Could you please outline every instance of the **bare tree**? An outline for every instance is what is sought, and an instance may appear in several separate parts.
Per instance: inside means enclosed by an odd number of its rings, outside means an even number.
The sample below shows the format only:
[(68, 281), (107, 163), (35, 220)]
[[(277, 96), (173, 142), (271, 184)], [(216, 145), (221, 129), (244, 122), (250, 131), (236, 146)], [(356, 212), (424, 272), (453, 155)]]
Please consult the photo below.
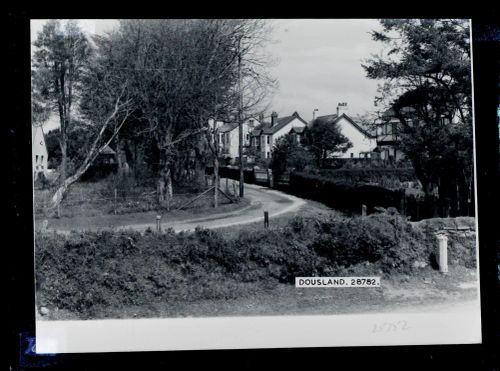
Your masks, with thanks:
[(75, 21), (68, 21), (63, 26), (59, 20), (52, 20), (46, 23), (33, 44), (36, 48), (32, 60), (32, 81), (35, 93), (32, 97), (35, 105), (35, 110), (49, 103), (52, 109), (58, 113), (60, 124), (59, 142), (62, 158), (60, 172), (61, 183), (67, 178), (68, 158), (67, 154), (68, 140), (68, 131), (72, 124), (72, 117), (74, 105), (78, 98), (78, 86), (81, 80), (83, 70), (91, 53), (88, 40)]
[(121, 76), (116, 76), (109, 72), (106, 72), (101, 66), (88, 71), (85, 81), (84, 96), (82, 103), (82, 111), (84, 115), (89, 121), (89, 126), (94, 132), (93, 139), (89, 149), (83, 161), (74, 173), (65, 179), (56, 190), (52, 198), (50, 208), (54, 210), (58, 207), (72, 184), (79, 180), (81, 176), (85, 173), (99, 155), (113, 140), (133, 112), (133, 100), (128, 93), (128, 80), (121, 80)]

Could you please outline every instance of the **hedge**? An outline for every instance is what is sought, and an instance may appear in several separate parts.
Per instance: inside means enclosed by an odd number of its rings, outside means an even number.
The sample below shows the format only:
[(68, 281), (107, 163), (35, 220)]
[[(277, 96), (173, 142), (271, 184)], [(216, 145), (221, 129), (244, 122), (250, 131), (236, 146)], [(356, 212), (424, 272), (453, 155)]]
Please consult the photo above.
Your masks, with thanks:
[[(240, 181), (240, 172), (239, 168), (221, 167), (219, 169), (219, 173), (220, 177), (227, 178)], [(244, 170), (244, 182), (247, 183), (251, 184), (255, 184), (255, 175), (253, 170), (245, 169)]]
[(375, 207), (394, 207), (399, 210), (401, 207), (401, 202), (404, 197), (404, 190), (390, 190), (379, 186), (369, 185), (355, 185), (337, 181), (325, 176), (296, 172), (291, 172), (288, 191), (293, 194), (325, 203), (328, 206), (336, 209), (353, 212), (360, 213), (363, 204), (367, 206), (368, 212), (373, 212)]
[[(227, 237), (214, 230), (197, 229), (194, 233), (175, 233), (169, 230), (159, 234), (148, 232), (143, 235), (133, 231), (111, 232), (82, 232), (65, 235), (37, 233), (35, 238), (37, 299), (37, 305), (68, 310), (84, 318), (90, 318), (101, 308), (120, 308), (130, 306), (146, 306), (153, 303), (192, 302), (209, 299), (227, 300), (249, 295), (247, 283), (258, 283), (252, 287), (261, 287), (266, 284), (293, 283), (296, 276), (322, 276), (354, 274), (360, 263), (370, 262), (374, 274), (381, 271), (409, 273), (416, 269), (412, 262), (423, 261), (430, 265), (438, 244), (426, 225), (413, 225), (398, 215), (375, 214), (365, 217), (344, 218), (333, 215), (313, 218), (296, 217), (283, 229), (247, 232), (243, 230), (238, 237)], [(464, 236), (450, 247), (450, 263), (475, 267), (475, 238)]]

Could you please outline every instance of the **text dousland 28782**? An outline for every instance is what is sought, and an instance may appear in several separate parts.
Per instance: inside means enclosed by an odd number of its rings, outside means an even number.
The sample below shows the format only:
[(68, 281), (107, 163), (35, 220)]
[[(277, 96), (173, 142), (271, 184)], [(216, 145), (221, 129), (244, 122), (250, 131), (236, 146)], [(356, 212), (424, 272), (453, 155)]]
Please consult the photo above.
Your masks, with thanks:
[(322, 287), (328, 288), (339, 287), (380, 287), (380, 277), (295, 277), (295, 286), (299, 288)]

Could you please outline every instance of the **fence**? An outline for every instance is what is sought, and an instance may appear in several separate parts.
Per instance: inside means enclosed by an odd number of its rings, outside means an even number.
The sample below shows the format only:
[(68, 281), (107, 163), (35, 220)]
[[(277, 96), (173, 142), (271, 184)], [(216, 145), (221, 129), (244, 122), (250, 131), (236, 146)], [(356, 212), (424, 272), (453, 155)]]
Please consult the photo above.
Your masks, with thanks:
[[(368, 213), (374, 212), (376, 207), (388, 208), (393, 207), (400, 213), (408, 217), (413, 221), (436, 217), (474, 216), (474, 205), (470, 200), (461, 200), (459, 208), (455, 208), (452, 200), (446, 199), (442, 200), (430, 197), (424, 197), (420, 195), (408, 194), (405, 188), (413, 186), (418, 182), (412, 169), (404, 168), (369, 169), (351, 169), (325, 170), (317, 174), (295, 172), (287, 173), (274, 183), (275, 188), (287, 193), (321, 202), (330, 207), (341, 210), (358, 214), (362, 212), (362, 205), (366, 206)], [(264, 175), (265, 170), (244, 170), (245, 182), (252, 184), (259, 183), (269, 185), (269, 177), (266, 182)], [(387, 184), (373, 185), (364, 183), (367, 178), (386, 175), (396, 177), (401, 181), (393, 183), (394, 189), (387, 188)], [(221, 177), (239, 180), (239, 168), (221, 167), (219, 172)]]
[[(137, 212), (157, 211), (161, 209), (164, 211), (165, 207), (160, 205), (158, 201), (158, 196), (156, 190), (142, 191), (136, 191), (128, 189), (112, 188), (95, 190), (86, 183), (77, 186), (70, 190), (61, 205), (62, 216), (89, 216), (107, 214), (123, 214)], [(202, 197), (186, 208), (196, 208), (212, 205), (213, 201), (212, 192), (206, 193), (210, 186), (200, 191), (187, 193), (174, 193), (169, 205), (170, 210), (175, 210), (183, 206), (189, 201), (205, 193), (207, 197)], [(36, 214), (45, 214), (47, 208), (50, 204), (50, 200), (51, 194), (49, 190), (35, 190), (34, 207)], [(229, 202), (225, 197), (219, 197), (219, 204), (224, 204)], [(226, 193), (233, 194), (234, 190), (230, 189)]]
[[(272, 187), (273, 183), (272, 174), (270, 170), (264, 169), (244, 169), (244, 182), (250, 184), (257, 184), (264, 185)], [(220, 177), (227, 178), (239, 181), (240, 179), (240, 172), (238, 168), (228, 167), (220, 167), (219, 172)]]

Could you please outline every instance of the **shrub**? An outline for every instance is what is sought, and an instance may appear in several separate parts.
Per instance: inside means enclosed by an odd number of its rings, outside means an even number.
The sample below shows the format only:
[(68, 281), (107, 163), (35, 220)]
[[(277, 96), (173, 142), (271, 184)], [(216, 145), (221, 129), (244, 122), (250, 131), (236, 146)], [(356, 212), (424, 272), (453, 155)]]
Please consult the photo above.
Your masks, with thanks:
[(393, 191), (379, 186), (369, 185), (356, 185), (334, 180), (334, 179), (320, 175), (304, 173), (294, 172), (290, 174), (290, 180), (289, 189), (291, 193), (322, 202), (331, 207), (346, 211), (360, 213), (362, 204), (366, 204), (369, 210), (377, 206), (388, 207), (392, 206), (399, 209), (404, 192), (400, 191)]
[(414, 231), (409, 223), (398, 215), (374, 214), (367, 217), (356, 217), (338, 222), (321, 223), (320, 233), (317, 238), (313, 240), (312, 245), (317, 253), (328, 258), (335, 266), (352, 266), (366, 261), (371, 262), (379, 262), (385, 270), (407, 270), (415, 259), (429, 260), (428, 248), (419, 242), (422, 237), (418, 231)]
[[(194, 233), (174, 233), (171, 229), (159, 234), (148, 231), (142, 235), (132, 231), (74, 232), (67, 236), (40, 232), (35, 235), (37, 300), (39, 305), (52, 306), (78, 313), (84, 318), (91, 317), (99, 307), (120, 308), (124, 306), (183, 301), (188, 302), (210, 299), (229, 299), (239, 297), (246, 292), (243, 284), (256, 281), (260, 287), (280, 282), (293, 283), (297, 276), (341, 275), (346, 273), (345, 269), (357, 269), (356, 265), (368, 261), (387, 272), (393, 271), (410, 272), (415, 260), (429, 262), (436, 247), (436, 242), (429, 228), (436, 228), (430, 223), (411, 224), (397, 214), (374, 214), (369, 216), (349, 218), (335, 216), (313, 217), (294, 217), (286, 227), (273, 230), (243, 231), (236, 237), (227, 238), (216, 230), (196, 229)], [(472, 254), (475, 250), (470, 238), (453, 238), (450, 260), (467, 251)], [(465, 254), (459, 264), (472, 265), (475, 260)]]

